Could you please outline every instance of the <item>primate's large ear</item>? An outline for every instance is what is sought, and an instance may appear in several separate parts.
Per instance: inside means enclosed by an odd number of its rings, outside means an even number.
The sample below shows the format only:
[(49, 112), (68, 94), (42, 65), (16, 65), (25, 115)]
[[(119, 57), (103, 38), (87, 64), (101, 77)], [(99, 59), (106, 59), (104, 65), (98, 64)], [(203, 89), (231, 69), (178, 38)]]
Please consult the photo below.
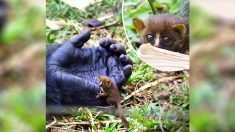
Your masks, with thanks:
[(137, 18), (133, 18), (132, 21), (133, 24), (136, 30), (140, 35), (141, 33), (145, 27), (144, 22), (141, 20)]
[(181, 39), (184, 39), (186, 34), (186, 28), (184, 24), (174, 24), (172, 28), (172, 29), (180, 35)]

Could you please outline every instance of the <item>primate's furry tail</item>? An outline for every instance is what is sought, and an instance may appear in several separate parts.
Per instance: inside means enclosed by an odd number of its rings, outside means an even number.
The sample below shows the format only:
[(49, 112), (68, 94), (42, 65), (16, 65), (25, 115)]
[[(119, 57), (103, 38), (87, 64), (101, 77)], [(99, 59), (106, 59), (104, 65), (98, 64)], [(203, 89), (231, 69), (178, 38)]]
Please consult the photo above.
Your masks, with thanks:
[(123, 116), (121, 104), (119, 102), (117, 105), (118, 111), (118, 115), (119, 117), (122, 121), (127, 129), (129, 129), (129, 123), (126, 119), (125, 116)]
[(129, 129), (129, 123), (123, 115), (119, 115), (119, 117), (122, 121), (127, 129)]

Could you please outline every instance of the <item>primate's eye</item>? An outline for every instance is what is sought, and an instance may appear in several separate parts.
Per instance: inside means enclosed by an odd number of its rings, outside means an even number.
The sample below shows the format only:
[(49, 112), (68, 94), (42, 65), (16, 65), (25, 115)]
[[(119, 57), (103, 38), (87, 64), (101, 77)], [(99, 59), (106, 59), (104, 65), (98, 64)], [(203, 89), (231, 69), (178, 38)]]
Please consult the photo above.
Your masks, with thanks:
[(154, 41), (154, 36), (151, 34), (146, 34), (146, 36), (145, 36), (147, 40), (148, 41), (150, 42)]
[(162, 40), (165, 44), (168, 44), (170, 42), (170, 38), (168, 36), (164, 36), (163, 35)]

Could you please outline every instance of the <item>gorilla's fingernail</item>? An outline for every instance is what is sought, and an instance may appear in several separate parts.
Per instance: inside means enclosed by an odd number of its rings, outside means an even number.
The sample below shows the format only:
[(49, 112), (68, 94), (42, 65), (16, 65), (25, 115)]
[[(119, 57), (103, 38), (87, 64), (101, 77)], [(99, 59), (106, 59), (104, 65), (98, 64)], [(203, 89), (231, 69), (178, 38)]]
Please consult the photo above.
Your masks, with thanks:
[(105, 46), (106, 42), (106, 39), (102, 39), (99, 41), (100, 45)]
[(111, 37), (107, 37), (109, 38), (106, 38), (107, 42), (113, 42), (113, 39)]
[(115, 45), (111, 45), (110, 48), (110, 50), (115, 51), (117, 50), (117, 47)]
[(123, 53), (120, 57), (121, 61), (127, 61), (127, 58)]
[(84, 31), (86, 32), (81, 32), (79, 36), (78, 35), (78, 40), (79, 40), (84, 43), (85, 43), (90, 39), (91, 33), (90, 31)]
[(120, 60), (124, 65), (128, 64), (129, 65), (133, 65), (133, 60), (132, 62), (131, 58), (126, 55), (122, 54), (121, 56), (120, 54)]

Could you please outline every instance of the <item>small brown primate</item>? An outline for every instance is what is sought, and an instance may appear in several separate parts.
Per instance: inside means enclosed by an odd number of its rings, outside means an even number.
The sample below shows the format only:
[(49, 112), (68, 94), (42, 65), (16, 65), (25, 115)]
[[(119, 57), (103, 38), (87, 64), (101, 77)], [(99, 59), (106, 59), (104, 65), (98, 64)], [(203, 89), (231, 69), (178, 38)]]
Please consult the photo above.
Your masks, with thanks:
[(188, 27), (188, 23), (186, 19), (181, 19), (178, 17), (174, 15), (168, 14), (161, 14), (160, 12), (160, 14), (149, 16), (145, 22), (137, 18), (133, 18), (133, 24), (137, 32), (141, 38), (141, 44), (149, 43), (154, 46), (160, 48), (172, 51), (183, 53), (187, 52), (189, 49), (189, 41), (188, 36), (189, 32)]
[(121, 119), (124, 124), (126, 128), (129, 128), (129, 123), (126, 119), (122, 112), (123, 112), (121, 105), (121, 99), (119, 91), (116, 85), (112, 80), (112, 79), (107, 76), (101, 75), (102, 76), (98, 76), (99, 81), (99, 85), (100, 85), (102, 89), (100, 93), (98, 93), (97, 98), (100, 97), (104, 96), (106, 97), (106, 101), (108, 105), (116, 105), (118, 110), (118, 115), (120, 119)]

